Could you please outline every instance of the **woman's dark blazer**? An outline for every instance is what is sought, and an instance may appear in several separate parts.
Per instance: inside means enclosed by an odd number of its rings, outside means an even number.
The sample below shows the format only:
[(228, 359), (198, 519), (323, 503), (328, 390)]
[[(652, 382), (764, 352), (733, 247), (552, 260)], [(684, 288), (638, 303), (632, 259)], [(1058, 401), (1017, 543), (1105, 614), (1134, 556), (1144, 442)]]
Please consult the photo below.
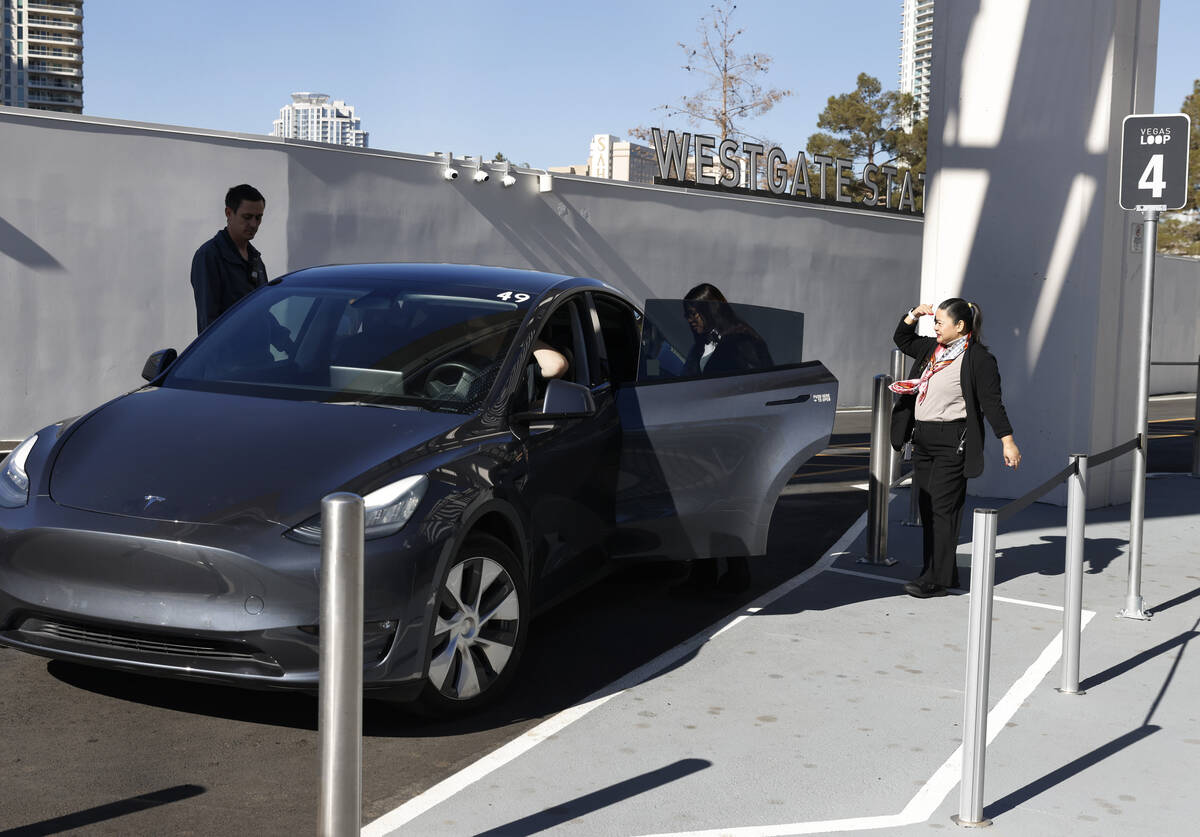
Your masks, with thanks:
[(735, 331), (723, 335), (701, 371), (700, 362), (704, 344), (699, 339), (695, 342), (686, 359), (683, 375), (712, 375), (756, 369), (767, 369), (774, 365), (770, 353), (761, 337), (751, 331)]
[[(983, 445), (984, 438), (983, 419), (985, 415), (998, 439), (1013, 433), (1002, 401), (1001, 384), (997, 361), (987, 348), (972, 342), (965, 353), (961, 367), (961, 385), (967, 411), (964, 473), (968, 478), (980, 476), (984, 468)], [(906, 355), (916, 360), (909, 374), (909, 378), (918, 378), (937, 345), (937, 338), (917, 336), (915, 322), (910, 326), (902, 318), (894, 334), (895, 345)], [(916, 399), (916, 395), (904, 395), (899, 398), (893, 409), (891, 420), (891, 443), (897, 451), (911, 438)]]

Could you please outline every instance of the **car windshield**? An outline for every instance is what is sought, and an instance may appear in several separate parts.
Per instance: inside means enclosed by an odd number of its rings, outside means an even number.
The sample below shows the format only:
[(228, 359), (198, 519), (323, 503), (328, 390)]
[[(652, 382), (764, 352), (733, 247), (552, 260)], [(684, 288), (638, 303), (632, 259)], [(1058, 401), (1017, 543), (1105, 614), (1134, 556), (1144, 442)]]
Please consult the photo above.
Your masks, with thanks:
[(446, 292), (426, 292), (365, 282), (360, 286), (290, 286), (285, 283), (264, 287), (216, 321), (178, 361), (163, 381), (164, 386), (328, 403), (368, 404), (472, 413), (486, 397), (524, 317), (526, 307), (487, 287), (456, 287)]

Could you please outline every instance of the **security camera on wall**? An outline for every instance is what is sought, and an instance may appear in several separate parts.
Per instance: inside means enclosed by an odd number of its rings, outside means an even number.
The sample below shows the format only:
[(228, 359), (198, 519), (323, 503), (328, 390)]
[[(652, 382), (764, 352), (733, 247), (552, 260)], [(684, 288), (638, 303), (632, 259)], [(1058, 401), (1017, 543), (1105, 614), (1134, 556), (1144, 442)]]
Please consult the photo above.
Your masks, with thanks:
[(514, 175), (509, 161), (505, 160), (503, 163), (502, 174), (500, 181), (501, 185), (505, 188), (511, 187), (516, 184), (516, 179)]

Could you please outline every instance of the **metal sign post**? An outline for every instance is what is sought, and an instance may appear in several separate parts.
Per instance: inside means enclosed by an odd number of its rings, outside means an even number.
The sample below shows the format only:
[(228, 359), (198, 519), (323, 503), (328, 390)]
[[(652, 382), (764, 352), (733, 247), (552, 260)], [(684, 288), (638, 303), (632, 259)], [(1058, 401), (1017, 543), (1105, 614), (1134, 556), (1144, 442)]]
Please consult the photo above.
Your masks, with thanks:
[(1127, 115), (1122, 126), (1120, 207), (1142, 212), (1145, 221), (1142, 253), (1143, 257), (1136, 423), (1140, 442), (1134, 453), (1131, 491), (1128, 586), (1125, 607), (1118, 616), (1143, 620), (1151, 617), (1144, 609), (1141, 595), (1142, 543), (1145, 501), (1151, 332), (1152, 323), (1154, 264), (1160, 211), (1186, 206), (1190, 118), (1185, 114)]

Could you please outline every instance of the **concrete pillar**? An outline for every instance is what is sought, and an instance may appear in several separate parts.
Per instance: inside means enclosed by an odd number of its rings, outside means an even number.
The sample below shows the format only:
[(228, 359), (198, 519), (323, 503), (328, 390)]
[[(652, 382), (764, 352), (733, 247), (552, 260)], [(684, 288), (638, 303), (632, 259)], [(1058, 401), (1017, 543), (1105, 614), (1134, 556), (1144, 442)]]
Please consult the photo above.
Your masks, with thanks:
[[(1004, 468), (999, 444), (988, 430), (985, 473), (969, 487), (978, 496), (1017, 497), (1060, 469), (1069, 452), (1099, 452), (1134, 436), (1138, 321), (1141, 281), (1140, 257), (1130, 247), (1134, 214), (1118, 208), (1121, 120), (1129, 113), (1153, 111), (1159, 0), (1100, 0), (1066, 3), (1026, 0), (939, 0), (935, 12), (927, 192), (920, 301), (936, 304), (955, 295), (980, 304), (985, 316), (983, 339), (999, 360), (1006, 404), (1024, 458), (1016, 474)], [(1098, 468), (1090, 482), (1090, 506), (1121, 502), (1129, 497), (1130, 461), (1127, 456), (1114, 465)], [(1065, 504), (1062, 486), (1048, 499)]]

